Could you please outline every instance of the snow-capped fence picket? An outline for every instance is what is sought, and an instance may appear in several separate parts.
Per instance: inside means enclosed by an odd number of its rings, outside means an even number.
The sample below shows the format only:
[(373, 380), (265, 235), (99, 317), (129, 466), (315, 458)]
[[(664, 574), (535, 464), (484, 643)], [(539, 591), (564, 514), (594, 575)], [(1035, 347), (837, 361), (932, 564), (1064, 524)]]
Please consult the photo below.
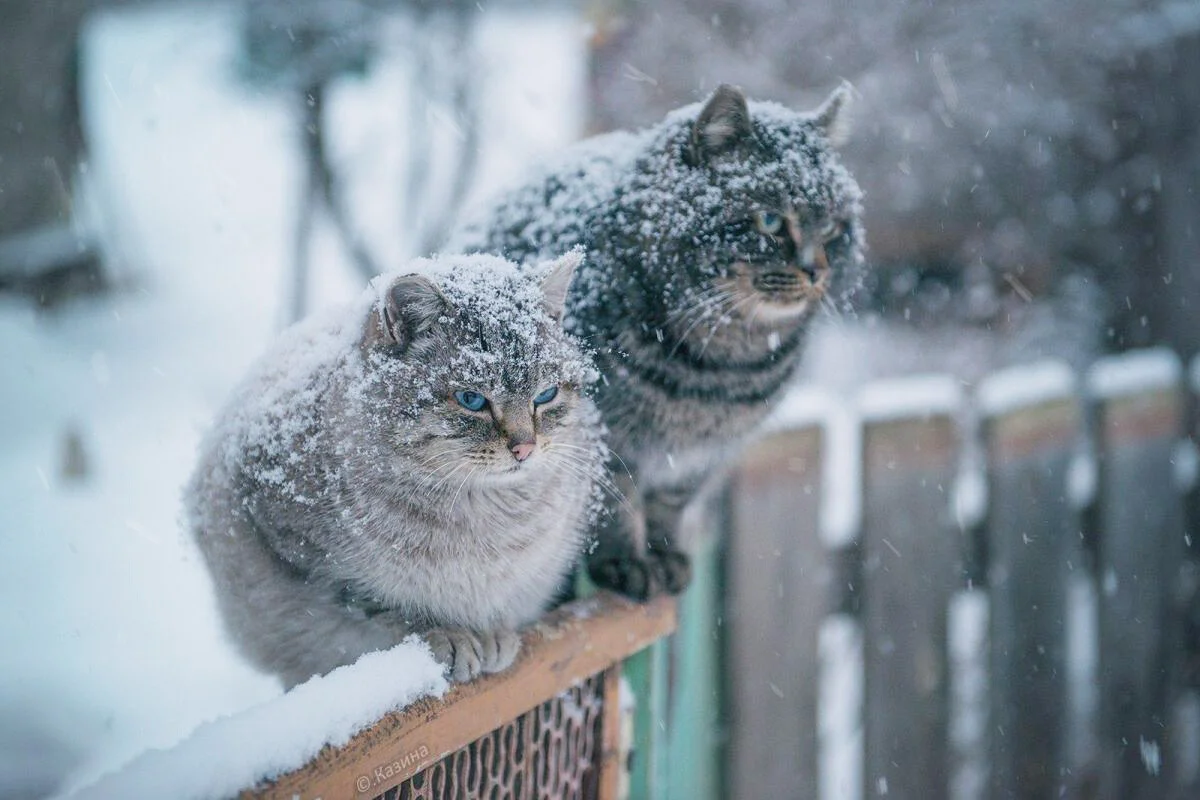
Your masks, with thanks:
[[(1194, 543), (1200, 519), (1185, 510), (1196, 507), (1196, 401), (1187, 397), (1183, 371), (1175, 355), (1158, 349), (1103, 359), (1080, 380), (1063, 364), (1038, 364), (997, 373), (967, 392), (947, 378), (924, 378), (869, 386), (855, 402), (797, 400), (780, 411), (774, 429), (748, 451), (729, 484), (723, 596), (727, 741), (725, 796), (974, 798), (1086, 796), (1104, 798), (1191, 797), (1200, 791), (1200, 697), (1184, 632), (1185, 605), (1199, 619)], [(1190, 391), (1200, 395), (1199, 359), (1190, 370)], [(849, 413), (855, 433), (843, 430)]]

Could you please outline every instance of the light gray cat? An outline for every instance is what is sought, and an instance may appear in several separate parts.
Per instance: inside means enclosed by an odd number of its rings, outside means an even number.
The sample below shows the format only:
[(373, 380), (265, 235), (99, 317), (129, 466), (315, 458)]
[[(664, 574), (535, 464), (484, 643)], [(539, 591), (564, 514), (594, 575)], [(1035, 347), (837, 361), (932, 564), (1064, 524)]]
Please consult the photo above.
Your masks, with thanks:
[(582, 244), (589, 256), (569, 291), (566, 326), (595, 348), (602, 377), (595, 392), (615, 455), (609, 467), (629, 502), (613, 506), (602, 520), (588, 566), (595, 582), (638, 598), (684, 589), (690, 577), (690, 565), (676, 532), (684, 505), (764, 417), (794, 373), (813, 314), (854, 287), (861, 256), (860, 192), (832, 147), (843, 126), (848, 87), (837, 90), (814, 113), (798, 113), (771, 103), (749, 103), (738, 89), (722, 85), (707, 102), (678, 110), (645, 132), (611, 134), (582, 143), (541, 174), (501, 198), (452, 238), (452, 248), (499, 253), (517, 260), (540, 258), (561, 248)]
[(540, 616), (579, 554), (604, 459), (598, 414), (582, 388), (596, 376), (588, 357), (559, 324), (564, 298), (580, 254), (573, 253), (531, 272), (494, 257), (461, 257), (413, 262), (403, 275), (380, 276), (352, 309), (293, 327), (261, 362), (227, 406), (206, 443), (186, 496), (190, 525), (215, 580), (218, 602), (229, 632), (243, 653), (259, 666), (280, 676), (288, 687), (418, 633), (457, 681), (508, 667), (519, 649), (518, 627)]

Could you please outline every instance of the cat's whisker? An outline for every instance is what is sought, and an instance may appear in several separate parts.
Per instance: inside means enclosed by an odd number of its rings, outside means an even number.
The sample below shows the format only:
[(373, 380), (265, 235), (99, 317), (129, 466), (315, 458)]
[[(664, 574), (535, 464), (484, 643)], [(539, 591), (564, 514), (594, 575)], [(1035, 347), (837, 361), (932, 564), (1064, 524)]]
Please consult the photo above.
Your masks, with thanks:
[(668, 357), (673, 357), (695, 328), (715, 313), (719, 314), (724, 307), (732, 297), (732, 293), (718, 287), (718, 291), (716, 295), (708, 300), (705, 305), (700, 306), (700, 313), (696, 314), (696, 318), (678, 338), (677, 342), (668, 354)]
[[(628, 477), (633, 478), (633, 474), (629, 466), (618, 453), (606, 445), (602, 444), (598, 445), (608, 458), (615, 458), (620, 464), (621, 469)], [(559, 442), (555, 442), (552, 446), (556, 448), (560, 447), (567, 448), (590, 454), (593, 452), (593, 448)]]
[(466, 485), (483, 467), (478, 466), (473, 466), (458, 487), (449, 503), (449, 509), (453, 510), (455, 508), (458, 498)]
[(577, 478), (594, 481), (595, 485), (615, 500), (619, 506), (623, 507), (628, 513), (637, 514), (636, 509), (632, 503), (616, 485), (611, 479), (598, 477), (591, 471), (589, 463), (577, 461), (571, 458), (566, 454), (561, 454), (557, 464)]
[(722, 315), (710, 329), (708, 335), (703, 342), (697, 357), (702, 358), (708, 346), (719, 331), (724, 327), (729, 325), (733, 320), (733, 315), (742, 307), (748, 303), (756, 299), (754, 295), (747, 295), (735, 301), (732, 307), (728, 309), (726, 313)]

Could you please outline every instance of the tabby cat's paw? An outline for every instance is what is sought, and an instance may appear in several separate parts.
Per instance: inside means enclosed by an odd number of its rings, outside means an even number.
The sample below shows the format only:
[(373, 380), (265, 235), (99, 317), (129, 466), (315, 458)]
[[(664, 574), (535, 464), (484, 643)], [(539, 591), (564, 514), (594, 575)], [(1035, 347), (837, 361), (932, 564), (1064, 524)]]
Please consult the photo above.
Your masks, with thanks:
[(437, 661), (448, 666), (448, 678), (455, 682), (466, 682), (484, 673), (494, 673), (504, 670), (513, 663), (520, 647), (520, 637), (516, 632), (509, 630), (486, 631), (481, 633), (461, 628), (448, 628), (429, 631), (424, 637)]
[(663, 593), (675, 595), (682, 593), (690, 583), (691, 577), (690, 559), (685, 553), (675, 550), (649, 551), (644, 558), (628, 556), (599, 559), (589, 563), (589, 575), (600, 588), (607, 588), (641, 602)]

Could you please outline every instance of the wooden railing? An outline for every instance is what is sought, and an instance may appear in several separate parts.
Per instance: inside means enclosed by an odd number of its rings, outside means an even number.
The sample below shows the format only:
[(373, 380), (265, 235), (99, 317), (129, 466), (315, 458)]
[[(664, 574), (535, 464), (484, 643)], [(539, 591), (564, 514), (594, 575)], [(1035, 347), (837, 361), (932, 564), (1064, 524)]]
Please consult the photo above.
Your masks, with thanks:
[(327, 747), (305, 767), (245, 791), (241, 797), (313, 800), (317, 798), (517, 798), (532, 797), (616, 799), (620, 782), (620, 713), (619, 684), (622, 661), (675, 630), (675, 602), (665, 597), (641, 606), (604, 592), (557, 609), (525, 633), (521, 656), (510, 670), (456, 686), (440, 699), (427, 699), (391, 713), (341, 747)]

